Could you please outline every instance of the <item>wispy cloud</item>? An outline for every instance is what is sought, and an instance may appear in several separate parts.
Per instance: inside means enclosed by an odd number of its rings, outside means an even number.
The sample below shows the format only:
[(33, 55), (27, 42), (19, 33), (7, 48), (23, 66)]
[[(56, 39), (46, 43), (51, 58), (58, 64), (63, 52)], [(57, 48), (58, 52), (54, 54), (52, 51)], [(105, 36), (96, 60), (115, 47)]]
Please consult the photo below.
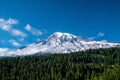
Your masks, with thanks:
[(27, 24), (25, 27), (26, 30), (30, 32), (34, 35), (38, 36), (43, 34), (43, 32), (39, 30), (38, 30), (30, 25), (31, 24)]
[(12, 44), (12, 45), (18, 47), (16, 46), (20, 46), (22, 45), (15, 40), (14, 39), (10, 39), (8, 42)]
[(104, 37), (105, 35), (105, 33), (101, 32), (99, 32), (96, 36), (90, 37), (87, 39), (92, 40), (99, 37)]
[(16, 29), (12, 29), (11, 32), (13, 36), (15, 36), (26, 37), (28, 35), (26, 34), (25, 33), (21, 31)]
[(7, 20), (6, 20), (2, 18), (0, 18), (0, 28), (3, 30), (7, 31), (11, 30), (13, 25), (18, 24), (18, 21), (16, 19), (12, 19), (10, 18)]
[(9, 18), (5, 23), (11, 25), (13, 25), (19, 23), (16, 19)]
[(96, 35), (100, 37), (106, 36), (105, 35), (105, 33), (101, 32), (100, 32)]
[(2, 18), (0, 18), (0, 27), (1, 29), (10, 33), (14, 36), (26, 37), (28, 35), (23, 32), (17, 29), (14, 29), (13, 26), (19, 23), (16, 19), (8, 18), (10, 19), (6, 20)]
[(38, 38), (41, 34), (42, 35), (47, 32), (47, 31), (43, 29), (44, 30), (39, 30), (34, 27), (33, 27), (29, 24), (28, 24), (22, 29), (17, 27), (17, 28), (13, 26), (15, 26), (19, 24), (19, 21), (17, 19), (9, 18), (8, 19), (0, 18), (0, 30), (5, 31), (3, 32), (7, 32), (11, 35), (10, 38), (12, 35), (13, 38), (9, 40), (10, 39), (6, 40), (0, 40), (0, 43), (4, 43), (4, 45), (7, 41), (8, 42), (14, 46), (19, 47), (17, 46), (22, 46), (20, 45), (25, 43), (21, 43), (21, 44), (18, 42), (28, 42), (25, 40), (27, 36), (29, 39), (29, 34), (25, 34), (27, 33), (31, 33), (35, 38), (37, 36)]

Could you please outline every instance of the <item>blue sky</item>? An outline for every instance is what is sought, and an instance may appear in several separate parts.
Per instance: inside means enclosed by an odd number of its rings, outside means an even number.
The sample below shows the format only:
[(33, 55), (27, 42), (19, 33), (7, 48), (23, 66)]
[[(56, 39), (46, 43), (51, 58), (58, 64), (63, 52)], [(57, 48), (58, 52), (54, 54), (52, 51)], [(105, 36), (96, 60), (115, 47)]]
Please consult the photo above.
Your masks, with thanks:
[(95, 40), (107, 40), (111, 42), (120, 42), (120, 15), (120, 1), (118, 0), (0, 0), (0, 47), (3, 48), (7, 47), (10, 48), (15, 48), (31, 43), (38, 41), (45, 38), (51, 34), (55, 32), (66, 32), (71, 33), (75, 35), (82, 36), (85, 38), (87, 38)]

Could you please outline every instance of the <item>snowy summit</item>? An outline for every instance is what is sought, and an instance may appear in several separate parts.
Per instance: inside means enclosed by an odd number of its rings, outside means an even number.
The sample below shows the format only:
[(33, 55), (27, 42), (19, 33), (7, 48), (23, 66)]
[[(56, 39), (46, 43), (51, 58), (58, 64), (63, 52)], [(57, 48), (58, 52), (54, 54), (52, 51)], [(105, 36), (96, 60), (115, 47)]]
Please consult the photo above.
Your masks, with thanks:
[(56, 32), (54, 33), (46, 39), (38, 43), (34, 43), (26, 46), (22, 48), (20, 48), (16, 50), (10, 50), (2, 51), (0, 54), (0, 56), (19, 56), (30, 55), (38, 53), (41, 54), (48, 53), (52, 54), (53, 53), (68, 53), (80, 51), (84, 50), (93, 49), (104, 48), (117, 47), (115, 46), (120, 45), (119, 43), (111, 43), (103, 41), (90, 41), (83, 39), (79, 36), (76, 36), (72, 34), (59, 32)]

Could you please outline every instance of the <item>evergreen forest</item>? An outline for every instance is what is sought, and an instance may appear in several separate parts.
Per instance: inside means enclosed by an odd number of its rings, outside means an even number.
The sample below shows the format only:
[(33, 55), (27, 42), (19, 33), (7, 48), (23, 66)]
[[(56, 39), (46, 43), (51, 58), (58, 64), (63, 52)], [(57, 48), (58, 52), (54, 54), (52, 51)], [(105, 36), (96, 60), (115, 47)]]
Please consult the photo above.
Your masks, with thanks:
[(116, 47), (117, 48), (99, 49), (92, 49), (84, 51), (77, 52), (66, 54), (56, 54), (38, 55), (25, 56), (13, 57), (1, 57), (0, 60), (0, 80), (120, 80), (120, 48)]

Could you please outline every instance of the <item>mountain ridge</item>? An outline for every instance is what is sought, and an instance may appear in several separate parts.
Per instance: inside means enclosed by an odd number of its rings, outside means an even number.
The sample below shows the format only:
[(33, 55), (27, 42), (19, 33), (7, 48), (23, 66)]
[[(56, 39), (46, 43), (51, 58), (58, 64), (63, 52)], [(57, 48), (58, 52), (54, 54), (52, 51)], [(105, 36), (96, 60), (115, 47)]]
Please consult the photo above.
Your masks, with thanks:
[(49, 53), (49, 54), (56, 53), (67, 53), (76, 52), (84, 50), (93, 49), (104, 48), (117, 47), (115, 46), (120, 45), (119, 43), (111, 43), (104, 41), (90, 41), (86, 40), (79, 36), (75, 36), (75, 35), (68, 33), (56, 32), (54, 33), (44, 40), (37, 43), (30, 44), (24, 47), (20, 48), (19, 48), (15, 50), (6, 51), (1, 53), (0, 56), (19, 56), (32, 55), (36, 53), (42, 53), (40, 54)]

